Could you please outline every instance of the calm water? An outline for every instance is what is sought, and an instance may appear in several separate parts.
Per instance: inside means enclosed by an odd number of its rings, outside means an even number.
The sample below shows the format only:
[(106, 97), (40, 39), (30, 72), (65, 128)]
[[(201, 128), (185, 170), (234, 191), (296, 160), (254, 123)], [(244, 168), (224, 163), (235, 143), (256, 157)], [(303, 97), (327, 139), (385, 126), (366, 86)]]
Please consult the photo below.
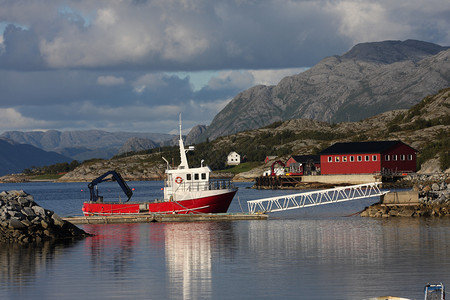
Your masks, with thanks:
[[(450, 219), (422, 219), (394, 218), (385, 220), (347, 216), (362, 209), (377, 199), (371, 199), (272, 214), (268, 221), (244, 221), (197, 223), (164, 223), (79, 226), (96, 236), (79, 242), (33, 247), (9, 247), (2, 245), (0, 251), (0, 299), (306, 299), (366, 299), (372, 297), (390, 295), (423, 300), (423, 288), (426, 283), (450, 283)], [(61, 216), (81, 215), (82, 202), (90, 197), (85, 183), (28, 183), (24, 184), (0, 184), (0, 190), (22, 189), (34, 196), (36, 202), (45, 208), (53, 210)], [(262, 191), (246, 189), (250, 184), (238, 184), (240, 189), (230, 208), (231, 213), (247, 209), (246, 201), (289, 192), (284, 191)], [(129, 186), (136, 189), (134, 199), (162, 198), (162, 182), (131, 182)], [(117, 197), (121, 192), (115, 183), (103, 183), (98, 186), (105, 197)]]

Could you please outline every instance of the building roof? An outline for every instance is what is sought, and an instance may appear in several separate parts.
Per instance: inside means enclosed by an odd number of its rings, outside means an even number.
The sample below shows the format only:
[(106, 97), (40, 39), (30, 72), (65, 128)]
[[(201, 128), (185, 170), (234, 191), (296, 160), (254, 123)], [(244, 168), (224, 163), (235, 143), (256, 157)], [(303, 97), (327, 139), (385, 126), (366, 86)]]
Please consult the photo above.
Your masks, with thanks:
[(399, 144), (405, 144), (400, 141), (381, 141), (359, 142), (336, 143), (320, 152), (319, 155), (332, 154), (348, 154), (371, 153), (382, 153)]
[(320, 155), (301, 155), (297, 156), (292, 156), (292, 159), (296, 161), (298, 163), (305, 163), (311, 160), (315, 163), (320, 163)]

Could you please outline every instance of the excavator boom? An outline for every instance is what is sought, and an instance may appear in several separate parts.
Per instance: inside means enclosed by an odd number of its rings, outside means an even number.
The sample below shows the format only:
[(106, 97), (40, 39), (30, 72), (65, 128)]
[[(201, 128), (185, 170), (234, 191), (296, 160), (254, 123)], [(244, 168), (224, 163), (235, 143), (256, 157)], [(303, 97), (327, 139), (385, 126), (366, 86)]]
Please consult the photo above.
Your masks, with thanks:
[[(88, 187), (90, 191), (90, 201), (97, 202), (99, 199), (97, 184), (107, 181), (111, 181), (115, 179), (125, 194), (128, 198), (126, 202), (128, 202), (132, 196), (133, 194), (132, 190), (129, 187), (125, 181), (119, 173), (114, 170), (111, 170), (98, 177), (88, 184)], [(111, 175), (111, 177), (108, 176)]]

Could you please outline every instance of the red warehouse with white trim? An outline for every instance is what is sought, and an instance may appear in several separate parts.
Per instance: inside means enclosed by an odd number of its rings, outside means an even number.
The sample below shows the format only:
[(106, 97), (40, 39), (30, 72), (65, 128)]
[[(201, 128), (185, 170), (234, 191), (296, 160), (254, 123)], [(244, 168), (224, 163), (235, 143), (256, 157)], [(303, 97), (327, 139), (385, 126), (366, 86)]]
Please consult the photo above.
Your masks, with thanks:
[(361, 174), (384, 173), (411, 172), (416, 172), (416, 162), (417, 150), (407, 145), (400, 141), (373, 141), (371, 142), (359, 142), (337, 143), (320, 152), (321, 170), (321, 175), (338, 174)]

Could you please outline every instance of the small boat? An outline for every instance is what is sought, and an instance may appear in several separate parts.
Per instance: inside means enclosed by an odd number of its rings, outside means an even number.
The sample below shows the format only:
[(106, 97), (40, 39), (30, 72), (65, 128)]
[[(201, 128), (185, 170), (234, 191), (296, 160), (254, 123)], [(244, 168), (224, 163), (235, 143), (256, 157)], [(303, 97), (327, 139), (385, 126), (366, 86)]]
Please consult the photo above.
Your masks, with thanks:
[(445, 298), (445, 289), (443, 284), (442, 283), (436, 284), (429, 284), (429, 283), (424, 287), (425, 300), (432, 300), (430, 299), (437, 300), (444, 300)]
[[(187, 160), (186, 153), (194, 149), (193, 145), (185, 149), (181, 133), (181, 119), (180, 122), (180, 129), (179, 146), (181, 162), (177, 168), (171, 168), (167, 160), (163, 158), (167, 164), (167, 168), (165, 172), (164, 189), (164, 199), (146, 202), (131, 202), (129, 201), (133, 193), (120, 174), (115, 171), (109, 171), (95, 179), (88, 185), (90, 192), (90, 201), (84, 202), (82, 209), (84, 216), (136, 214), (178, 214), (201, 213), (226, 213), (237, 190), (232, 183), (230, 179), (211, 179), (211, 169), (207, 166), (203, 166), (203, 160), (200, 167), (194, 168), (190, 168)], [(120, 201), (114, 202), (104, 202), (103, 197), (99, 196), (97, 185), (99, 182), (116, 180), (128, 198), (125, 202)]]

